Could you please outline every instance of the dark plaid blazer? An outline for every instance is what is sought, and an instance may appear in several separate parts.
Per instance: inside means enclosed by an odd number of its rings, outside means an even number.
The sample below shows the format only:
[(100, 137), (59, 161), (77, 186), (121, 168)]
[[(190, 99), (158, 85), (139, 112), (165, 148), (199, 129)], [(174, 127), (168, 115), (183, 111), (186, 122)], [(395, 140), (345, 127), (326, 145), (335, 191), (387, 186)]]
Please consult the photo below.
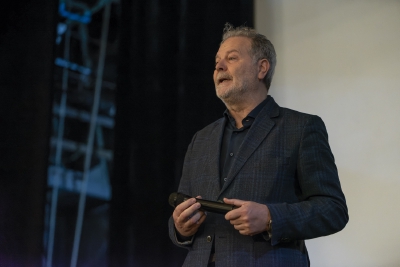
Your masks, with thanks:
[(178, 191), (191, 196), (201, 195), (203, 199), (218, 201), (226, 197), (252, 201), (266, 204), (270, 210), (272, 221), (272, 236), (270, 240), (261, 234), (252, 237), (241, 235), (222, 215), (209, 213), (190, 244), (184, 245), (177, 242), (172, 217), (169, 222), (169, 234), (174, 243), (189, 250), (183, 266), (207, 266), (213, 241), (215, 245), (216, 266), (234, 267), (271, 266), (276, 267), (309, 266), (309, 259), (304, 240), (332, 234), (343, 229), (348, 221), (348, 213), (345, 198), (341, 188), (335, 163), (328, 141), (328, 135), (323, 121), (318, 117), (279, 107), (271, 97), (253, 123), (242, 144), (224, 185), (220, 189), (219, 168), (220, 148), (226, 118), (220, 119), (196, 133), (192, 140), (185, 157), (182, 175)]

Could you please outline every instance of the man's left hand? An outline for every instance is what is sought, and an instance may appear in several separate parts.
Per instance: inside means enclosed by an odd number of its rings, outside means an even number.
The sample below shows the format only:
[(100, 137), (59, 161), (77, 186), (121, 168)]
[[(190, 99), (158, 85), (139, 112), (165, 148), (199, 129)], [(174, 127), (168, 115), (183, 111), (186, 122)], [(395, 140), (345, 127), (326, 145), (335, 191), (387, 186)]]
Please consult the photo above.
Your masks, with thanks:
[(224, 202), (228, 204), (234, 205), (240, 207), (229, 212), (225, 215), (225, 219), (230, 221), (230, 222), (234, 227), (237, 230), (243, 235), (249, 235), (251, 236), (268, 230), (269, 223), (271, 219), (270, 213), (268, 208), (266, 205), (250, 201), (245, 201), (237, 199), (230, 199), (224, 198)]

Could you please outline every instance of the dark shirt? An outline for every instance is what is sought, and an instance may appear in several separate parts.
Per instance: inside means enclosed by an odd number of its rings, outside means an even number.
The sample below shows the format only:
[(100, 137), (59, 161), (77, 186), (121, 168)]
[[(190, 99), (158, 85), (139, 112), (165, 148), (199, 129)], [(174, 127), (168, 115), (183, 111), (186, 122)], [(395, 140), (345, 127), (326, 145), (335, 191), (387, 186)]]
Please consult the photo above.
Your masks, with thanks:
[(221, 145), (220, 164), (220, 184), (221, 188), (226, 180), (235, 158), (246, 135), (254, 121), (257, 116), (261, 110), (266, 104), (270, 98), (270, 96), (266, 96), (268, 97), (263, 101), (250, 112), (242, 121), (243, 127), (239, 129), (236, 127), (236, 123), (234, 118), (230, 115), (228, 110), (225, 110), (224, 114), (226, 121), (223, 137)]

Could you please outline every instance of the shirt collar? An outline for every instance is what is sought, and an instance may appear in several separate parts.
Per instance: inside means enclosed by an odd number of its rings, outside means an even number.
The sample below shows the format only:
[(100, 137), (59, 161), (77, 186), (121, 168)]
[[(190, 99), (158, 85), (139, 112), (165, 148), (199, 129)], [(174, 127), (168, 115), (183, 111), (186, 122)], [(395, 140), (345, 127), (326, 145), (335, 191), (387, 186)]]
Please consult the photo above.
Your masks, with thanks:
[[(264, 100), (253, 109), (242, 121), (243, 127), (248, 128), (246, 127), (250, 127), (252, 123), (257, 116), (263, 108), (267, 103), (271, 97), (268, 95), (265, 100)], [(227, 108), (224, 112), (224, 116), (227, 118), (231, 125), (235, 127), (236, 129), (236, 124), (235, 120), (230, 114)]]

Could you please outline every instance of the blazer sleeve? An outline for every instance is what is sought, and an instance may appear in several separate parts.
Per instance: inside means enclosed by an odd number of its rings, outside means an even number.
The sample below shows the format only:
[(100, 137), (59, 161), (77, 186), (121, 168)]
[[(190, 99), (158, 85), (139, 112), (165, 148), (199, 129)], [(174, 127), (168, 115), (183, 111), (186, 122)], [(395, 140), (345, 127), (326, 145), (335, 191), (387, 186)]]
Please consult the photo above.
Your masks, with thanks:
[[(189, 145), (185, 156), (182, 174), (178, 190), (178, 192), (183, 193), (187, 195), (192, 195), (190, 189), (190, 180), (189, 178), (191, 174), (190, 172), (191, 170), (187, 167), (190, 165), (192, 152), (194, 143), (197, 135), (197, 132), (193, 137), (191, 142)], [(179, 247), (190, 249), (190, 247), (193, 241), (194, 237), (194, 235), (190, 240), (185, 242), (181, 242), (178, 240), (176, 231), (172, 215), (171, 215), (168, 222), (169, 232), (169, 236), (172, 242)]]
[(296, 176), (298, 181), (300, 201), (296, 203), (276, 203), (267, 205), (270, 210), (272, 221), (272, 229), (271, 244), (275, 245), (282, 242), (289, 242), (295, 240), (301, 240), (314, 238), (331, 234), (342, 230), (348, 221), (348, 212), (344, 195), (342, 191), (333, 155), (328, 142), (328, 135), (323, 121), (318, 116), (310, 116), (302, 130), (298, 156)]

